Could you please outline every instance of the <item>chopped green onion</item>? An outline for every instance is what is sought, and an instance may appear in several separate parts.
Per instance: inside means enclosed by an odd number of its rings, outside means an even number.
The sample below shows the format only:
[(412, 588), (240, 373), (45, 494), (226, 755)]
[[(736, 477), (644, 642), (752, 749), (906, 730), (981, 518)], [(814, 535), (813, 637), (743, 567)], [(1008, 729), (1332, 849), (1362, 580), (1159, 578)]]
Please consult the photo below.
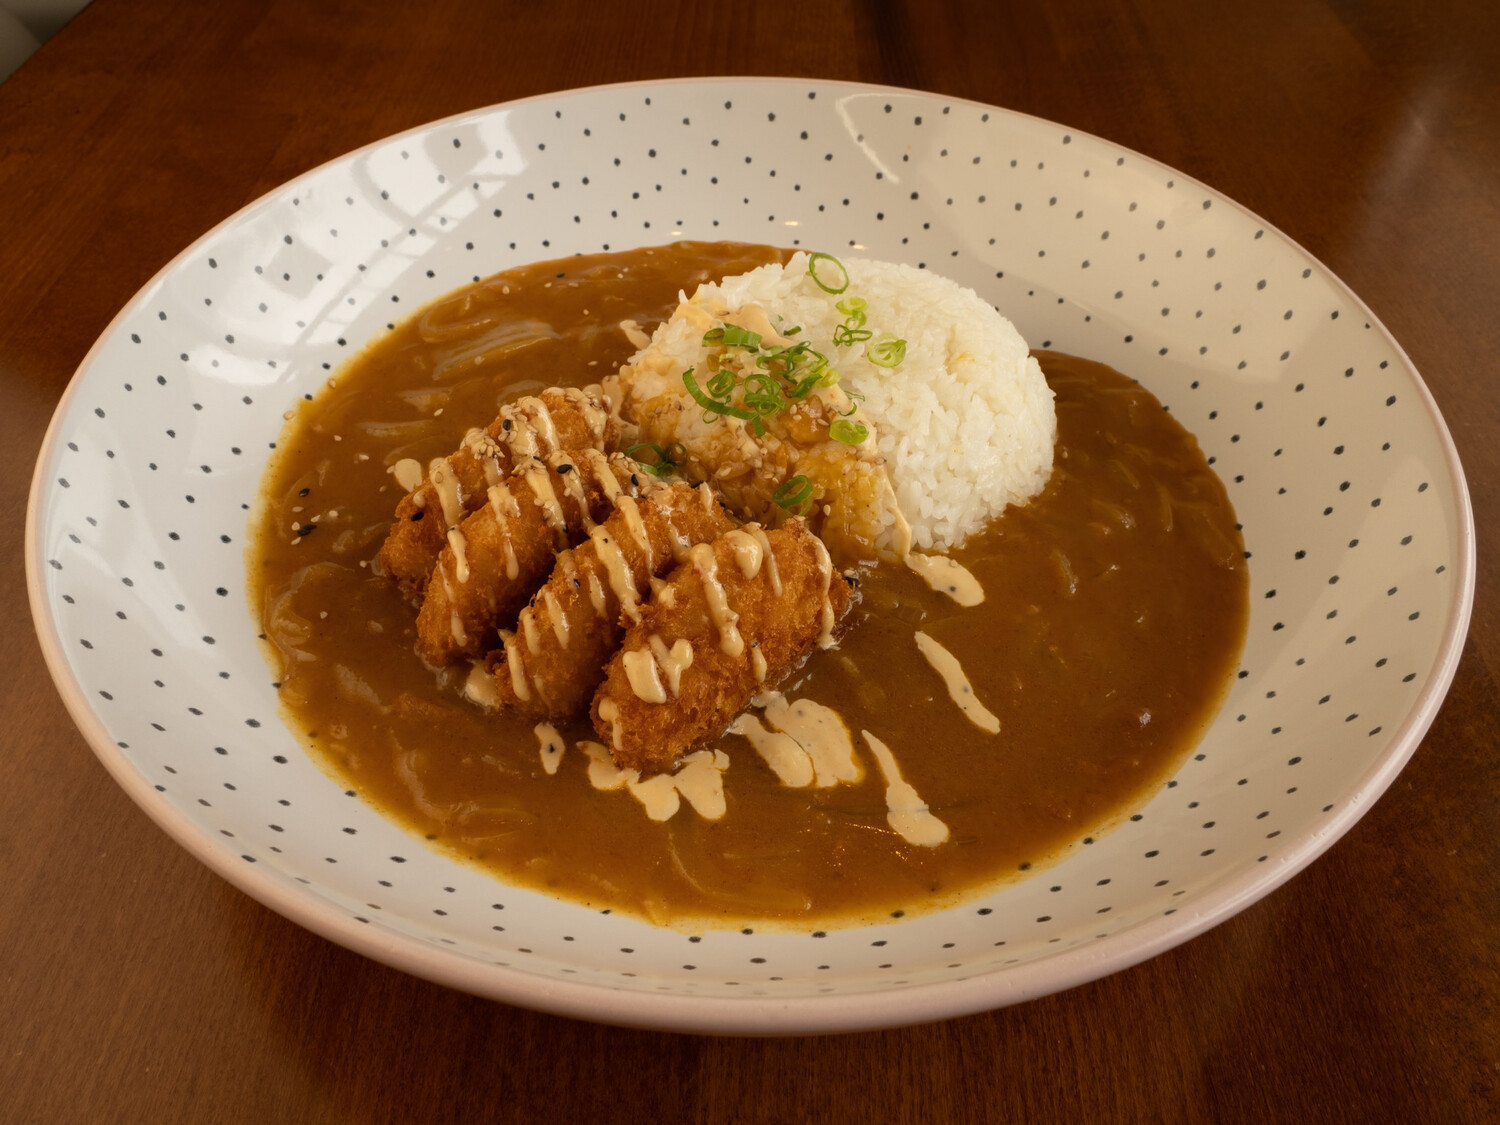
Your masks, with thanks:
[[(849, 277), (846, 269), (838, 259), (826, 253), (816, 252), (810, 255), (808, 266), (808, 274), (823, 291), (835, 295), (844, 293), (849, 284)], [(822, 273), (829, 274), (828, 281), (819, 276), (820, 263), (831, 263), (822, 267)], [(836, 278), (830, 274), (831, 269), (837, 271)]]
[[(787, 391), (787, 397), (796, 400), (801, 400), (827, 376), (814, 372), (806, 376), (793, 386), (789, 387)], [(834, 376), (838, 374), (833, 371)]]
[(727, 400), (737, 385), (738, 379), (732, 371), (720, 368), (708, 382), (707, 391), (710, 396), (716, 399)]
[(868, 436), (868, 429), (864, 424), (851, 422), (846, 418), (839, 418), (830, 425), (830, 437), (848, 445), (857, 445), (863, 442)]
[(726, 399), (710, 397), (699, 385), (693, 375), (694, 368), (689, 367), (681, 374), (684, 384), (689, 393), (704, 410), (706, 421), (714, 415), (724, 415), (750, 422), (757, 436), (763, 436), (764, 426), (757, 414), (734, 406)]
[(732, 324), (725, 323), (704, 333), (703, 341), (704, 345), (721, 345), (725, 347), (740, 348), (755, 351), (760, 348), (762, 337), (757, 333)]
[(813, 490), (811, 481), (804, 475), (798, 474), (788, 479), (772, 493), (772, 501), (785, 510), (791, 511), (797, 509), (796, 514), (804, 514), (807, 503), (811, 498)]
[[(622, 453), (634, 461), (643, 469), (659, 477), (665, 476), (680, 464), (686, 453), (685, 447), (680, 443), (674, 442), (664, 448), (654, 443), (640, 442), (625, 449)], [(637, 455), (637, 451), (648, 451), (656, 456), (657, 461), (653, 462), (644, 460)]]
[(756, 374), (748, 376), (745, 381), (744, 405), (760, 416), (769, 416), (786, 408), (787, 404), (775, 379), (769, 375)]
[(906, 340), (885, 334), (868, 347), (866, 355), (871, 363), (884, 368), (893, 368), (899, 366), (905, 358)]
[(867, 302), (862, 298), (855, 296), (850, 296), (836, 303), (836, 309), (847, 317), (856, 319), (856, 327), (861, 326), (865, 323), (867, 310)]

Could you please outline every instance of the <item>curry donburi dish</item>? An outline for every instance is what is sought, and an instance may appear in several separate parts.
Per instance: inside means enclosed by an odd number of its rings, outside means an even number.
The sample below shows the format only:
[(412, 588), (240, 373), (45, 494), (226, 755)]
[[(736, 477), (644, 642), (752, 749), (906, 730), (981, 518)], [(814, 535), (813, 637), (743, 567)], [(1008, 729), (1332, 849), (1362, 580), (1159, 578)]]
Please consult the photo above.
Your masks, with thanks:
[(1029, 349), (1011, 324), (972, 291), (913, 267), (738, 244), (684, 243), (521, 266), (465, 287), (391, 328), (290, 417), (258, 509), (251, 583), (289, 725), (329, 770), (430, 842), (522, 886), (674, 926), (850, 923), (938, 908), (1059, 855), (1146, 800), (1211, 720), (1238, 656), (1247, 611), (1244, 548), (1225, 491), (1190, 435), (1137, 383), (1094, 362)]

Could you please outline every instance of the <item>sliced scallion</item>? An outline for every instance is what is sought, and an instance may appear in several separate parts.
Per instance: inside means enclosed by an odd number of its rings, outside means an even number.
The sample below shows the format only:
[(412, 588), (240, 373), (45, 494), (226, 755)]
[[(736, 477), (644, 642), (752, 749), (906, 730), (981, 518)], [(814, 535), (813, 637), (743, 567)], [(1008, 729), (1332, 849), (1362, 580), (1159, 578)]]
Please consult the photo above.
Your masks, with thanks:
[(796, 510), (798, 514), (803, 514), (813, 491), (812, 483), (805, 475), (797, 474), (787, 480), (774, 491), (771, 498), (778, 506), (788, 511)]
[(808, 265), (808, 274), (819, 288), (828, 293), (836, 295), (844, 293), (850, 282), (847, 270), (839, 260), (831, 255), (820, 252), (815, 252), (810, 255)]
[(695, 368), (689, 367), (681, 374), (684, 384), (689, 393), (704, 410), (706, 420), (715, 415), (722, 415), (750, 422), (757, 436), (763, 436), (764, 426), (759, 416), (751, 411), (736, 407), (727, 400), (711, 397), (701, 388), (693, 374)]
[(760, 334), (733, 324), (725, 323), (704, 333), (703, 342), (706, 346), (721, 345), (728, 348), (743, 348), (754, 352), (760, 348), (762, 339)]
[[(626, 448), (623, 453), (643, 469), (659, 477), (664, 477), (680, 464), (680, 458), (685, 456), (685, 448), (679, 443), (672, 443), (665, 448), (655, 443), (640, 442)], [(643, 459), (640, 453), (652, 453), (657, 458), (654, 462)]]
[(833, 439), (852, 446), (862, 443), (868, 436), (868, 429), (864, 424), (850, 421), (846, 418), (838, 418), (830, 425), (829, 434)]
[(878, 338), (867, 348), (866, 356), (872, 364), (885, 368), (895, 368), (904, 361), (906, 350), (906, 340), (886, 334)]

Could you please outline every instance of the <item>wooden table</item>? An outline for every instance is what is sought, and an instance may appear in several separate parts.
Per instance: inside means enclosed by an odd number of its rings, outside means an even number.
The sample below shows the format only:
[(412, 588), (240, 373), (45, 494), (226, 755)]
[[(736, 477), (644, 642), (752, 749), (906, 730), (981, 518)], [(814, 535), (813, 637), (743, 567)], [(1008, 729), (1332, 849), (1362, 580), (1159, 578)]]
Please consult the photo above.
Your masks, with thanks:
[(169, 258), (219, 220), (289, 177), (379, 137), (464, 109), (579, 85), (676, 75), (771, 74), (852, 79), (925, 88), (1042, 115), (1135, 148), (1204, 180), (1290, 232), (1365, 298), (1414, 358), (1453, 429), (1473, 490), (1482, 564), (1494, 554), (1500, 507), (1500, 8), (1489, 0), (1099, 1), (1040, 5), (867, 0), (495, 5), (97, 0), (0, 87), (0, 488), (12, 536), (0, 583), (10, 635), (0, 654), (5, 730), (0, 769), (0, 1119), (7, 1121), (375, 1121), (636, 1118), (727, 1120), (1484, 1120), (1500, 1113), (1500, 629), (1495, 570), (1484, 567), (1467, 648), (1449, 699), (1415, 758), (1377, 806), (1308, 872), (1219, 928), (1142, 966), (1060, 995), (939, 1025), (815, 1040), (716, 1040), (618, 1030), (522, 1011), (415, 980), (322, 941), (242, 896), (171, 842), (112, 784), (62, 710), (30, 633), (19, 546), (28, 477), (50, 414), (83, 354), (117, 309)]

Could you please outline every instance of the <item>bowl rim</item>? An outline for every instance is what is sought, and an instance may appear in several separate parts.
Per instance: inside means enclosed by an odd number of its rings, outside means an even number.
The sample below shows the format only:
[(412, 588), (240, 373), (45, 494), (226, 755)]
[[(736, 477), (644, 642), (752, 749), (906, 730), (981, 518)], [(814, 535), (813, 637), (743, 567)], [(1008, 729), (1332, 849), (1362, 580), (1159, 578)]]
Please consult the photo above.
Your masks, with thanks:
[[(57, 403), (37, 456), (26, 506), (24, 554), (28, 600), (43, 658), (71, 719), (115, 782), (173, 840), (231, 885), (301, 927), (392, 968), (475, 995), (553, 1014), (641, 1029), (750, 1036), (830, 1033), (907, 1026), (992, 1010), (1087, 983), (1150, 959), (1207, 931), (1283, 885), (1338, 841), (1394, 781), (1432, 724), (1457, 672), (1472, 612), (1476, 580), (1476, 540), (1471, 497), (1453, 438), (1426, 383), (1406, 353), (1367, 304), (1314, 255), (1274, 224), (1192, 176), (1118, 143), (1044, 118), (967, 98), (910, 88), (819, 78), (705, 76), (610, 83), (553, 91), (476, 108), (417, 125), (340, 154), (269, 190), (207, 230), (163, 265), (119, 310), (87, 351)], [(579, 95), (672, 87), (724, 85), (814, 87), (852, 94), (878, 93), (943, 100), (1058, 128), (1114, 149), (1189, 184), (1260, 224), (1322, 272), (1358, 307), (1409, 372), (1441, 446), (1459, 514), (1457, 573), (1441, 639), (1419, 695), (1389, 741), (1390, 749), (1347, 787), (1335, 812), (1299, 834), (1276, 866), (1248, 868), (1196, 893), (1190, 911), (1147, 919), (1108, 936), (1009, 968), (992, 969), (958, 980), (840, 994), (794, 997), (714, 997), (635, 991), (544, 977), (515, 968), (482, 963), (409, 937), (364, 925), (253, 864), (242, 863), (203, 829), (163, 799), (115, 744), (70, 670), (46, 592), (40, 541), (49, 471), (81, 381), (109, 339), (175, 269), (208, 241), (300, 183), (396, 140), (503, 110)]]

